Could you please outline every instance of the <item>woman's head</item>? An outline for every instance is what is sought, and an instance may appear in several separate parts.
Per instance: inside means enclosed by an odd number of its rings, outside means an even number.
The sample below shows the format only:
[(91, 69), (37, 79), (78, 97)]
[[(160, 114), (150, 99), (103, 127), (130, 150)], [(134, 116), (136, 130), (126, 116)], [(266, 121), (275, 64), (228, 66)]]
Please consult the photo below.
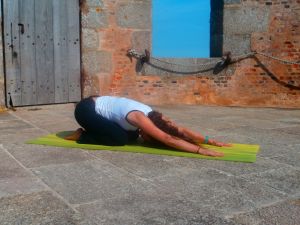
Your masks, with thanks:
[(171, 135), (174, 136), (179, 137), (181, 136), (179, 132), (177, 127), (173, 125), (173, 123), (169, 120), (164, 117), (163, 117), (162, 113), (156, 111), (152, 111), (148, 114), (148, 118), (160, 129), (166, 133)]

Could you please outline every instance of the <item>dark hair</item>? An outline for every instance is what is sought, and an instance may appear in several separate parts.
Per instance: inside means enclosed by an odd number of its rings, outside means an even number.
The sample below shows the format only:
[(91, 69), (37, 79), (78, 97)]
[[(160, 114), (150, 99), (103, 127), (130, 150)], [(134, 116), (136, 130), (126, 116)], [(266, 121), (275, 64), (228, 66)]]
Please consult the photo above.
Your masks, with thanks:
[(162, 113), (156, 111), (152, 111), (148, 114), (148, 118), (160, 129), (168, 134), (169, 134), (176, 137), (182, 138), (183, 135), (179, 132), (178, 128), (174, 126), (170, 123), (171, 122), (162, 118)]

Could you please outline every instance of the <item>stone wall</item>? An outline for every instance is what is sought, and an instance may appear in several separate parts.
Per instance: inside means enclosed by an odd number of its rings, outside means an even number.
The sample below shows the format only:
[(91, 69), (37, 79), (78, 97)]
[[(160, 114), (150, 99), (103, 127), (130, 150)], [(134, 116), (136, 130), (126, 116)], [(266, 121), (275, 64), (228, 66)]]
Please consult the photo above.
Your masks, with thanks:
[[(84, 96), (91, 94), (108, 94), (126, 96), (141, 100), (151, 104), (176, 104), (180, 103), (189, 104), (224, 105), (247, 106), (288, 107), (300, 107), (300, 65), (285, 65), (261, 56), (244, 60), (231, 65), (220, 73), (214, 76), (210, 73), (198, 74), (188, 73), (196, 69), (177, 66), (170, 67), (176, 71), (182, 71), (175, 73), (161, 70), (145, 64), (141, 71), (136, 71), (136, 60), (131, 61), (126, 55), (127, 49), (133, 48), (141, 52), (145, 49), (151, 50), (151, 0), (107, 0), (97, 1), (87, 0), (83, 6), (82, 37), (83, 35), (83, 82)], [(223, 16), (222, 34), (216, 28), (211, 40), (222, 40), (221, 52), (231, 51), (233, 55), (239, 55), (255, 50), (284, 59), (294, 61), (299, 60), (300, 52), (299, 36), (300, 32), (300, 2), (295, 0), (286, 1), (238, 0), (225, 0), (223, 7), (216, 8), (212, 13), (212, 17)], [(194, 65), (210, 62), (215, 59), (164, 59), (171, 63)], [(212, 0), (212, 5), (217, 1)]]
[[(300, 107), (300, 65), (286, 65), (259, 55), (255, 58), (249, 58), (231, 65), (216, 75), (211, 72), (201, 73), (190, 73), (199, 70), (196, 65), (210, 62), (216, 59), (164, 59), (171, 63), (194, 65), (190, 68), (172, 65), (171, 69), (178, 72), (164, 71), (149, 65), (144, 65), (142, 69), (137, 68), (135, 59), (131, 59), (126, 55), (128, 49), (133, 48), (141, 52), (145, 49), (151, 50), (151, 0), (81, 0), (81, 10), (82, 88), (83, 96), (98, 94), (120, 95), (134, 98), (150, 104), (193, 104), (216, 105), (246, 106), (287, 107)], [(300, 0), (223, 0), (224, 5), (220, 6), (221, 0), (211, 0), (212, 6), (212, 31), (211, 35), (213, 56), (217, 56), (226, 51), (231, 51), (233, 55), (239, 55), (255, 50), (287, 60), (297, 61), (300, 57)], [(4, 105), (4, 84), (2, 50), (0, 56), (0, 105)]]
[(82, 3), (82, 49), (83, 75), (82, 79), (83, 87), (83, 95), (86, 96), (93, 94), (129, 95), (138, 98), (138, 95), (143, 98), (144, 93), (137, 93), (138, 89), (135, 89), (138, 77), (135, 71), (135, 66), (126, 55), (129, 48), (133, 47), (139, 50), (150, 49), (151, 25), (151, 0), (84, 0)]
[[(224, 41), (224, 49), (228, 50), (234, 49), (258, 51), (287, 60), (296, 61), (300, 58), (300, 0), (281, 1), (275, 0), (271, 1), (261, 0), (257, 1), (251, 0), (245, 0), (243, 1), (235, 1), (242, 3), (225, 5), (224, 28), (224, 39), (228, 40), (233, 37), (231, 41)], [(242, 61), (236, 65), (236, 70), (228, 84), (231, 88), (224, 90), (223, 95), (216, 100), (216, 105), (226, 99), (229, 105), (261, 106), (288, 107), (300, 107), (300, 65), (285, 65), (257, 54), (257, 58)], [(245, 40), (243, 45), (239, 40)], [(237, 54), (243, 53), (236, 51)], [(234, 28), (235, 23), (237, 28)]]

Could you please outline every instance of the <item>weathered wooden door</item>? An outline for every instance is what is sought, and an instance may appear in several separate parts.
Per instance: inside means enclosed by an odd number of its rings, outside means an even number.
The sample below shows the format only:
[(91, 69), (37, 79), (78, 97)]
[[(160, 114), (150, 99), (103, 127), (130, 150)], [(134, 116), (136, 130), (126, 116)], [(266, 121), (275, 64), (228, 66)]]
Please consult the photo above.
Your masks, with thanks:
[(78, 0), (3, 0), (4, 18), (5, 65), (6, 71), (6, 91), (7, 99), (11, 96), (15, 106), (74, 102), (80, 100), (81, 96), (80, 83), (80, 58), (79, 5)]

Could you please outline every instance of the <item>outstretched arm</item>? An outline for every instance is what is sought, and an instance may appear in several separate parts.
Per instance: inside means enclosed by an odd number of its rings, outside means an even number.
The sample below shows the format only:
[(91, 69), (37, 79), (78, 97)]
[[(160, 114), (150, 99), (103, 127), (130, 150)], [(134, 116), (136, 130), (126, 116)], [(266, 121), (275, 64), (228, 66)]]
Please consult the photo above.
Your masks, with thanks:
[(177, 126), (180, 132), (184, 137), (193, 141), (194, 143), (201, 144), (206, 142), (208, 144), (216, 146), (231, 146), (231, 144), (220, 142), (210, 138), (206, 140), (206, 138), (202, 135), (201, 134), (184, 127)]
[(168, 146), (184, 151), (201, 154), (211, 156), (219, 156), (219, 157), (224, 155), (225, 154), (203, 148), (196, 144), (193, 144), (182, 139), (178, 138), (177, 138), (166, 133), (161, 130), (154, 125), (151, 120), (142, 113), (137, 111), (133, 111), (135, 112), (131, 112), (127, 117), (127, 120), (134, 125), (138, 127), (144, 132), (148, 135), (157, 140), (163, 143)]

